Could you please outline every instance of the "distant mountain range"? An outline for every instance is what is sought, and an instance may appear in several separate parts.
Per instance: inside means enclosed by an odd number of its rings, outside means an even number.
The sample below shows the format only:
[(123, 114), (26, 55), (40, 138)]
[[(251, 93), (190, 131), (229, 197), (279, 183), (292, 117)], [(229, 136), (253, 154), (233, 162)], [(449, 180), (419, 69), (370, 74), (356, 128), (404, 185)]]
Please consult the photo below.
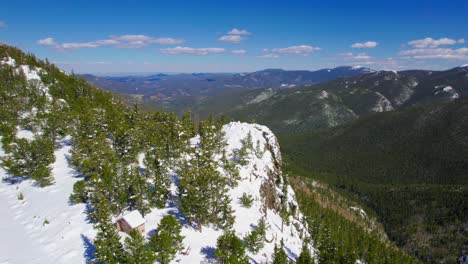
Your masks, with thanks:
[[(439, 102), (446, 102), (468, 97), (468, 67), (459, 67), (445, 71), (430, 71), (416, 70), (396, 72), (390, 71), (376, 71), (353, 76), (337, 78), (336, 80), (321, 83), (315, 85), (296, 87), (288, 89), (274, 89), (270, 88), (234, 91), (215, 95), (198, 100), (191, 105), (185, 105), (180, 111), (191, 110), (198, 113), (202, 116), (206, 116), (212, 113), (224, 114), (237, 119), (254, 120), (266, 124), (276, 131), (293, 131), (297, 132), (332, 127), (354, 120), (362, 116), (375, 112), (382, 112), (404, 108), (418, 104), (423, 104)], [(152, 101), (150, 106), (164, 108), (165, 106)]]
[(99, 77), (88, 75), (83, 76), (93, 84), (120, 94), (128, 104), (139, 103), (148, 108), (182, 113), (186, 111), (192, 111), (204, 117), (214, 113), (227, 115), (237, 119), (254, 120), (269, 126), (276, 131), (304, 131), (337, 126), (374, 112), (383, 112), (403, 108), (417, 104), (437, 102), (447, 102), (468, 96), (468, 67), (463, 66), (443, 71), (411, 70), (407, 71), (374, 71), (364, 67), (344, 67), (314, 71), (290, 71), (271, 69), (251, 73), (229, 74), (213, 74), (209, 73), (172, 75), (160, 74), (143, 77)]
[(335, 79), (338, 77), (359, 75), (360, 74), (371, 72), (372, 70), (362, 67), (343, 66), (331, 69), (324, 69), (316, 71), (290, 71), (278, 69), (270, 69), (249, 73), (203, 73), (181, 74), (167, 75), (169, 74), (158, 74), (146, 76), (101, 77), (87, 74), (81, 76), (87, 80), (87, 81), (97, 86), (110, 91), (126, 94), (140, 95), (144, 97), (162, 100), (179, 96), (206, 96), (234, 90), (264, 88), (289, 88), (298, 86), (311, 85)]

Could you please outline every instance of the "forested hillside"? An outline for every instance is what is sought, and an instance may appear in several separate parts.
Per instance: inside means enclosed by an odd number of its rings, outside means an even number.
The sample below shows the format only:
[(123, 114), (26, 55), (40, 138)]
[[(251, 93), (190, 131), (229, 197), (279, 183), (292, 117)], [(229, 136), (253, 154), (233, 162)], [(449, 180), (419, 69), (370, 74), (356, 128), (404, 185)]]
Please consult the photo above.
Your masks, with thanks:
[(467, 249), (466, 226), (468, 222), (467, 207), (468, 190), (466, 184), (468, 168), (468, 118), (468, 104), (466, 100), (458, 100), (451, 103), (433, 104), (410, 108), (405, 110), (374, 114), (343, 126), (298, 135), (284, 134), (280, 136), (281, 141), (289, 169), (296, 174), (308, 176), (325, 181), (346, 193), (351, 193), (376, 212), (379, 220), (383, 223), (389, 237), (408, 252), (427, 262), (453, 261), (458, 254)]

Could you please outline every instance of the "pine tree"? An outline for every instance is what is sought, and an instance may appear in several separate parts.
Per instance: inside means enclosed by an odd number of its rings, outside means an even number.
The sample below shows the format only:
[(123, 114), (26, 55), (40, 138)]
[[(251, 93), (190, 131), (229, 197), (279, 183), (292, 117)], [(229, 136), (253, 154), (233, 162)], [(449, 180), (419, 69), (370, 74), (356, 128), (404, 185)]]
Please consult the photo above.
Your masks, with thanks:
[(230, 204), (230, 200), (227, 194), (227, 178), (216, 169), (219, 165), (215, 157), (220, 154), (225, 145), (224, 136), (219, 125), (211, 119), (200, 122), (200, 143), (198, 147), (193, 147), (189, 148), (189, 152), (190, 158), (185, 160), (179, 171), (180, 179), (178, 187), (182, 211), (191, 223), (197, 225), (200, 230), (201, 225), (211, 223), (215, 224), (221, 228), (226, 228), (231, 227), (234, 221)]
[(97, 262), (109, 264), (114, 264), (123, 263), (125, 260), (125, 255), (123, 251), (123, 248), (120, 242), (120, 238), (117, 232), (115, 227), (111, 221), (111, 217), (110, 208), (107, 201), (105, 197), (99, 197), (98, 199), (99, 203), (97, 208), (95, 208), (97, 221), (96, 228), (98, 232), (94, 241), (95, 250), (94, 255)]
[(309, 250), (306, 244), (304, 244), (302, 248), (301, 252), (296, 262), (296, 264), (313, 264), (314, 262)]
[(335, 244), (332, 238), (330, 229), (328, 227), (324, 227), (320, 232), (318, 239), (318, 249), (319, 253), (318, 255), (320, 264), (321, 263), (326, 263), (332, 260), (336, 254), (336, 249)]
[(152, 205), (160, 208), (164, 207), (169, 194), (170, 181), (169, 176), (168, 170), (163, 161), (158, 158), (162, 155), (157, 149), (152, 149), (154, 150), (147, 151), (145, 156), (144, 163), (146, 168), (145, 172), (147, 177), (152, 180), (153, 184), (150, 190), (150, 200)]
[(133, 230), (129, 233), (129, 237), (125, 238), (125, 243), (126, 257), (125, 259), (127, 264), (153, 264), (156, 259), (154, 252), (147, 246), (145, 239), (138, 230)]
[(36, 136), (35, 140), (30, 141), (23, 139), (17, 139), (16, 142), (11, 149), (11, 153), (3, 159), (3, 165), (10, 174), (17, 176), (29, 176), (34, 180), (38, 182), (41, 187), (43, 187), (52, 184), (54, 181), (49, 165), (55, 161), (53, 146), (53, 142), (47, 138), (42, 136)]
[(230, 187), (235, 187), (237, 186), (237, 182), (240, 180), (240, 176), (239, 171), (235, 162), (231, 161), (227, 158), (226, 150), (224, 148), (222, 151), (221, 161), (224, 172), (226, 174), (228, 183)]
[(182, 127), (182, 131), (184, 134), (184, 138), (187, 140), (195, 136), (195, 126), (191, 116), (191, 112), (186, 112), (182, 117), (181, 121)]
[(257, 140), (256, 146), (255, 149), (255, 153), (256, 157), (260, 159), (264, 154), (265, 153), (264, 146), (262, 148), (261, 142), (260, 144), (260, 140)]
[(157, 229), (157, 233), (150, 238), (150, 246), (155, 253), (156, 253), (157, 259), (160, 263), (165, 264), (170, 262), (174, 258), (176, 253), (183, 248), (182, 244), (183, 238), (181, 235), (181, 226), (175, 217), (171, 215), (167, 215), (161, 219), (161, 221)]
[(147, 200), (148, 196), (147, 194), (149, 189), (148, 184), (145, 177), (139, 172), (139, 168), (135, 166), (136, 167), (132, 167), (128, 168), (126, 172), (129, 178), (129, 188), (128, 192), (130, 195), (128, 203), (131, 209), (137, 209), (143, 216), (150, 211), (149, 205)]
[(236, 154), (238, 162), (241, 166), (244, 166), (248, 164), (249, 160), (249, 154), (254, 150), (253, 147), (252, 136), (250, 130), (245, 139), (244, 137), (244, 139), (241, 140), (242, 145), (240, 149), (236, 151), (235, 155)]
[(69, 199), (71, 203), (86, 203), (87, 200), (86, 183), (84, 180), (78, 180), (73, 186), (73, 193), (71, 194)]
[(217, 243), (217, 249), (215, 250), (215, 254), (219, 261), (226, 264), (248, 263), (248, 258), (245, 251), (245, 246), (241, 240), (233, 233), (235, 232), (231, 230), (226, 232), (218, 238)]
[(262, 249), (263, 248), (266, 234), (266, 225), (265, 220), (266, 219), (262, 218), (258, 221), (257, 227), (247, 235), (245, 239), (247, 247), (252, 253), (256, 253)]
[(278, 245), (275, 244), (272, 263), (275, 264), (289, 264), (288, 257), (284, 251), (283, 248), (285, 247), (282, 239), (279, 248)]

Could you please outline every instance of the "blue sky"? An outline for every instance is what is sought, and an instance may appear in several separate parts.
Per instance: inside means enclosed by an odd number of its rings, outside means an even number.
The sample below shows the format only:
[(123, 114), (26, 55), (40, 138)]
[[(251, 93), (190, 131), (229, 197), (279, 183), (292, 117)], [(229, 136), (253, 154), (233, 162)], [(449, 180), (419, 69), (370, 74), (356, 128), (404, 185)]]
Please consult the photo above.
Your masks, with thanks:
[(64, 69), (82, 73), (201, 72), (232, 72), (253, 71), (268, 68), (299, 69), (313, 70), (344, 65), (360, 65), (376, 69), (444, 69), (468, 63), (468, 1), (459, 0), (443, 1), (356, 1), (212, 1), (42, 1), (10, 1), (4, 0), (0, 14), (0, 41), (17, 46), (42, 58), (46, 57)]

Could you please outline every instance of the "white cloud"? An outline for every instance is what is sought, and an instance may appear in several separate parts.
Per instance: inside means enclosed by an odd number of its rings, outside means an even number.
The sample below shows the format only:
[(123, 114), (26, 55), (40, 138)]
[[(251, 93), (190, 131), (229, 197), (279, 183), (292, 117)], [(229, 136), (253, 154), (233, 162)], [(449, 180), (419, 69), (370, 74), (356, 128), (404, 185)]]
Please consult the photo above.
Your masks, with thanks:
[(259, 58), (273, 59), (281, 57), (277, 54), (272, 53), (270, 54), (260, 55), (256, 57)]
[(358, 53), (356, 54), (351, 52), (347, 52), (345, 53), (340, 53), (337, 55), (344, 57), (344, 59), (349, 60), (369, 60), (373, 59), (372, 57), (367, 54), (363, 52), (364, 53)]
[(226, 35), (221, 37), (217, 40), (221, 41), (231, 43), (237, 44), (241, 42), (241, 41), (245, 39), (241, 36), (237, 35)]
[(170, 48), (160, 49), (160, 52), (163, 54), (175, 55), (178, 54), (184, 54), (201, 55), (218, 54), (227, 52), (226, 49), (213, 47), (214, 48), (195, 48), (178, 46), (174, 48)]
[(275, 53), (286, 54), (290, 54), (307, 55), (315, 51), (321, 50), (321, 48), (307, 45), (300, 45), (296, 46), (292, 46), (284, 48), (275, 48), (270, 50)]
[(468, 48), (465, 47), (456, 49), (446, 48), (421, 48), (399, 51), (399, 55), (406, 59), (434, 59), (457, 60), (464, 60), (468, 59)]
[(359, 60), (368, 60), (372, 58), (372, 57), (368, 55), (365, 53), (361, 53), (357, 54), (351, 57), (352, 59)]
[(96, 48), (100, 46), (100, 45), (94, 42), (85, 42), (83, 43), (64, 43), (56, 46), (57, 48), (62, 49), (72, 49), (89, 48)]
[(250, 35), (251, 33), (246, 30), (240, 30), (236, 28), (233, 28), (232, 30), (227, 33), (227, 34), (232, 35)]
[(5, 27), (8, 25), (3, 21), (0, 21), (0, 28)]
[(48, 46), (52, 46), (56, 45), (56, 44), (53, 38), (49, 37), (47, 38), (38, 40), (37, 43), (39, 45)]
[(246, 54), (247, 52), (246, 50), (242, 49), (238, 50), (232, 50), (231, 53), (234, 54), (239, 55)]
[(355, 43), (350, 46), (353, 48), (374, 48), (380, 43), (373, 41), (366, 41), (368, 42), (360, 43)]
[(184, 42), (184, 39), (170, 38), (155, 38), (144, 35), (117, 35), (115, 36), (110, 36), (108, 39), (98, 40), (90, 42), (77, 42), (61, 43), (56, 43), (53, 38), (49, 38), (38, 40), (37, 44), (41, 45), (52, 46), (59, 50), (75, 49), (86, 48), (95, 48), (105, 46), (111, 46), (119, 48), (141, 48), (153, 44), (169, 45), (170, 44), (179, 44)]
[(436, 48), (442, 45), (448, 45), (461, 44), (465, 42), (465, 40), (463, 39), (456, 40), (448, 38), (433, 39), (433, 38), (428, 37), (423, 39), (415, 40), (409, 42), (407, 43), (415, 48)]

